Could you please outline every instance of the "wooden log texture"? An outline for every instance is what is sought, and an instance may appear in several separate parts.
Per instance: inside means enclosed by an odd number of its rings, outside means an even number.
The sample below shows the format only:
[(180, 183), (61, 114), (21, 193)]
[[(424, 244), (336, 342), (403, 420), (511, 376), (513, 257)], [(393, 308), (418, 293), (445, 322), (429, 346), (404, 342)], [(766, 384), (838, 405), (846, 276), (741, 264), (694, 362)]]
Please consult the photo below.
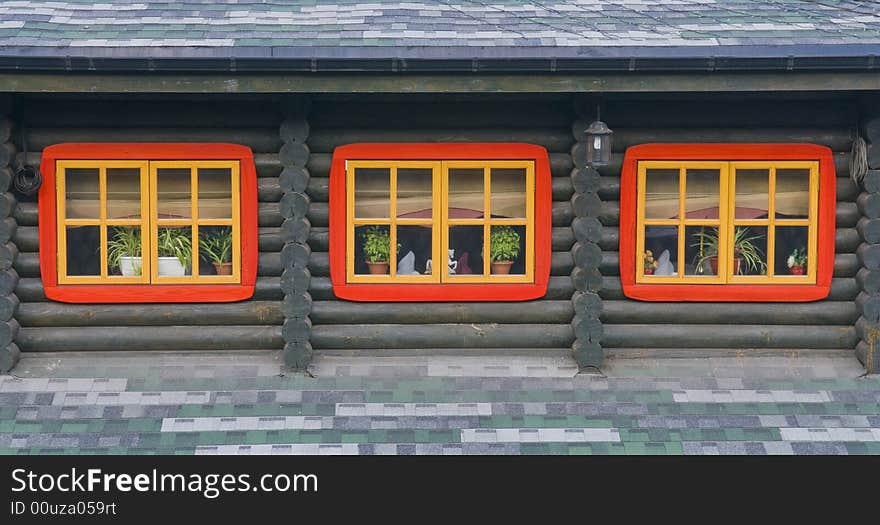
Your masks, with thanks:
[(265, 127), (267, 132), (275, 133), (281, 118), (277, 103), (269, 100), (249, 101), (235, 101), (227, 100), (223, 102), (224, 111), (217, 111), (217, 103), (206, 100), (188, 100), (184, 101), (164, 100), (102, 100), (97, 105), (93, 100), (47, 99), (28, 105), (27, 120), (29, 127), (37, 128), (56, 127), (84, 127), (129, 128), (133, 127), (156, 128), (197, 126), (208, 127)]
[[(48, 300), (43, 289), (42, 282), (39, 277), (19, 279), (15, 288), (15, 293), (19, 298), (22, 303), (39, 302), (44, 302)], [(255, 291), (252, 299), (256, 301), (261, 301), (282, 300), (284, 295), (281, 289), (280, 281), (280, 277), (258, 277), (255, 284)]]
[[(574, 289), (570, 276), (551, 276), (548, 283), (548, 289), (543, 299), (548, 300), (555, 300), (570, 299), (573, 293)], [(308, 291), (316, 301), (329, 301), (337, 299), (333, 293), (331, 282), (329, 277), (312, 277), (309, 286)]]
[(29, 128), (27, 138), (29, 150), (41, 150), (50, 145), (67, 142), (216, 142), (240, 144), (247, 146), (256, 152), (278, 152), (281, 145), (281, 141), (276, 128), (247, 128), (236, 126), (213, 128), (197, 126), (185, 127), (125, 128), (69, 127)]
[(560, 324), (572, 322), (573, 310), (571, 301), (543, 301), (539, 303), (509, 303), (505, 302), (489, 303), (358, 303), (342, 301), (314, 301), (310, 317), (315, 324), (413, 324), (428, 325), (438, 323), (489, 323), (512, 324)]
[(212, 326), (209, 330), (202, 326), (185, 326), (67, 327), (52, 328), (42, 327), (22, 328), (15, 343), (25, 352), (82, 351), (195, 350), (227, 350), (282, 349), (283, 343), (280, 326), (228, 326)]
[(280, 303), (276, 301), (249, 301), (237, 303), (143, 304), (69, 304), (50, 302), (25, 303), (20, 306), (16, 317), (23, 326), (28, 327), (121, 326), (176, 326), (197, 325), (201, 326), (232, 325), (280, 325), (283, 320)]
[(603, 347), (672, 348), (778, 348), (797, 349), (820, 348), (854, 348), (858, 340), (854, 326), (779, 325), (707, 324), (605, 324), (602, 343)]
[(847, 301), (828, 301), (808, 303), (673, 303), (645, 302), (626, 300), (604, 300), (601, 320), (607, 324), (624, 324), (636, 322), (640, 324), (693, 324), (798, 325), (807, 321), (815, 325), (844, 325), (854, 323), (860, 314), (855, 303)]
[(871, 169), (873, 170), (868, 170), (862, 182), (866, 192), (871, 193), (876, 193), (880, 192), (880, 169)]
[(574, 140), (566, 128), (540, 128), (534, 127), (515, 129), (465, 129), (458, 127), (443, 129), (434, 128), (397, 130), (385, 129), (356, 129), (347, 127), (339, 129), (325, 128), (313, 129), (307, 144), (312, 151), (328, 153), (338, 146), (353, 143), (372, 142), (377, 143), (390, 142), (519, 142), (540, 145), (553, 152), (568, 152)]
[(21, 352), (18, 346), (14, 343), (8, 345), (4, 348), (0, 348), (0, 372), (7, 372), (13, 369), (19, 361)]
[(338, 348), (343, 349), (422, 348), (553, 348), (570, 347), (574, 340), (572, 328), (569, 324), (447, 324), (413, 325), (376, 324), (366, 325), (322, 325), (312, 327), (312, 346), (316, 349)]

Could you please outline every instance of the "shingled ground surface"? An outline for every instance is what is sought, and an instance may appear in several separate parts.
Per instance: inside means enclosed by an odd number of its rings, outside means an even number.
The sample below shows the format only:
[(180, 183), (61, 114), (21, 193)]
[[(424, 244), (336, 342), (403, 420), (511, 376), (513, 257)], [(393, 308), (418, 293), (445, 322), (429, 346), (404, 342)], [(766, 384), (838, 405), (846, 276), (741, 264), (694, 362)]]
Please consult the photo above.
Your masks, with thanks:
[(601, 372), (578, 373), (573, 363), (565, 359), (529, 358), (504, 359), (448, 357), (354, 360), (319, 356), (308, 374), (283, 372), (277, 352), (254, 353), (30, 354), (24, 357), (12, 375), (0, 375), (0, 453), (5, 454), (738, 454), (880, 454), (880, 376), (866, 376), (854, 357), (823, 358), (609, 359)]

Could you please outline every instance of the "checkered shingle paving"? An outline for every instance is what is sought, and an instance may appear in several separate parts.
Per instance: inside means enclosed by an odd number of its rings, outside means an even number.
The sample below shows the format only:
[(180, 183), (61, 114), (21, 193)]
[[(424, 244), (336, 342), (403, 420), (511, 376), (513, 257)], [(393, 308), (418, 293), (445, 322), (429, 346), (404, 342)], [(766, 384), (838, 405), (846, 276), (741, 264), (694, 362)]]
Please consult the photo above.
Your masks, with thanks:
[(11, 375), (0, 376), (0, 454), (96, 453), (101, 454), (637, 454), (880, 454), (880, 376), (860, 377), (863, 369), (854, 358), (754, 358), (609, 360), (603, 374), (577, 374), (565, 359), (501, 360), (454, 358), (343, 361), (320, 357), (313, 368), (316, 377), (282, 372), (276, 352), (213, 354), (28, 354)]
[(278, 2), (255, 0), (0, 0), (0, 46), (85, 47), (150, 47), (161, 46), (226, 48), (231, 47), (379, 47), (404, 46), (453, 47), (486, 46), (551, 47), (582, 46), (667, 46), (880, 44), (880, 15), (875, 2), (860, 0), (602, 0), (486, 0), (400, 1), (306, 0)]

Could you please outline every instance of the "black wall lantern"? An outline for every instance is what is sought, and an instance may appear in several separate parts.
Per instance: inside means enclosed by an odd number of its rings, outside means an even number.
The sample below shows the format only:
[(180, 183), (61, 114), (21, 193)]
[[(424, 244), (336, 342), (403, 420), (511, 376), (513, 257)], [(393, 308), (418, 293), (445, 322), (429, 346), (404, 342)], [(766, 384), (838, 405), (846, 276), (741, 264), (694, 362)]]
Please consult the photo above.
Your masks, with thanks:
[(611, 153), (611, 136), (613, 132), (605, 123), (600, 120), (600, 108), (597, 104), (597, 116), (596, 121), (592, 122), (586, 131), (587, 139), (587, 165), (592, 166), (604, 166), (609, 164)]

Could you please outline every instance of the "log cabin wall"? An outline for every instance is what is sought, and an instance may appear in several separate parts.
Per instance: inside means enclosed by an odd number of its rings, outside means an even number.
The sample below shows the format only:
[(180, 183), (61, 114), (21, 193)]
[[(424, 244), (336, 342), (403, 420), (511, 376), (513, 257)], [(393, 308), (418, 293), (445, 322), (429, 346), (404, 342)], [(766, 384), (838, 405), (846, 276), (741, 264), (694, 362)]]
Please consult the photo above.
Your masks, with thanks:
[(15, 341), (22, 351), (137, 350), (178, 350), (279, 349), (283, 346), (280, 278), (281, 272), (280, 253), (282, 248), (279, 173), (280, 125), (282, 117), (278, 100), (271, 98), (233, 100), (202, 95), (191, 99), (144, 98), (125, 96), (96, 98), (22, 97), (16, 100), (16, 112), (20, 117), (27, 153), (18, 153), (27, 164), (38, 168), (42, 149), (53, 144), (68, 142), (226, 142), (247, 145), (254, 151), (258, 178), (259, 222), (259, 263), (255, 294), (252, 299), (237, 303), (171, 304), (70, 304), (48, 301), (43, 293), (39, 263), (38, 218), (36, 198), (20, 198), (13, 215), (19, 226), (12, 237), (18, 251), (13, 268), (21, 276), (14, 291), (20, 302), (15, 318), (21, 326)]
[[(466, 97), (444, 98), (411, 95), (406, 97), (313, 97), (309, 117), (310, 130), (308, 138), (310, 180), (307, 193), (311, 200), (309, 244), (310, 248), (311, 348), (324, 355), (483, 355), (514, 354), (571, 355), (573, 341), (572, 228), (572, 163), (570, 151), (574, 141), (570, 127), (574, 118), (570, 97)], [(337, 300), (333, 294), (329, 274), (328, 239), (328, 180), (333, 149), (340, 145), (363, 142), (478, 142), (523, 142), (545, 146), (549, 152), (553, 181), (553, 219), (551, 276), (546, 297), (529, 303), (479, 302), (445, 303), (362, 303)]]
[(13, 140), (14, 126), (11, 99), (3, 96), (0, 100), (0, 372), (5, 372), (13, 368), (20, 358), (20, 351), (15, 342), (20, 326), (14, 316), (20, 301), (14, 292), (18, 281), (18, 274), (12, 266), (18, 251), (12, 240), (17, 230), (17, 221), (12, 215), (16, 205), (16, 199), (10, 192), (14, 170), (16, 149)]
[[(602, 200), (600, 219), (604, 227), (601, 242), (603, 348), (607, 356), (625, 357), (658, 356), (694, 357), (723, 355), (810, 354), (817, 355), (853, 351), (859, 338), (854, 325), (859, 315), (855, 300), (859, 292), (856, 275), (861, 265), (856, 252), (862, 240), (856, 227), (861, 215), (856, 202), (860, 189), (849, 177), (849, 161), (857, 110), (854, 104), (843, 99), (750, 100), (746, 97), (698, 100), (692, 96), (685, 100), (614, 100), (607, 103), (602, 117), (614, 131), (612, 163), (599, 169), (601, 176), (599, 195)], [(837, 175), (836, 254), (830, 295), (826, 300), (810, 303), (671, 303), (634, 301), (623, 297), (619, 275), (619, 197), (621, 164), (626, 147), (653, 142), (804, 142), (828, 146), (833, 150)], [(589, 121), (579, 123), (585, 129)]]
[(861, 265), (856, 278), (860, 288), (860, 292), (856, 300), (861, 315), (855, 325), (860, 339), (856, 347), (856, 355), (870, 374), (877, 371), (877, 348), (880, 344), (880, 112), (876, 100), (864, 107), (861, 116), (861, 135), (867, 143), (867, 168), (862, 185), (864, 189), (857, 200), (861, 214), (857, 228), (863, 242), (858, 251)]

